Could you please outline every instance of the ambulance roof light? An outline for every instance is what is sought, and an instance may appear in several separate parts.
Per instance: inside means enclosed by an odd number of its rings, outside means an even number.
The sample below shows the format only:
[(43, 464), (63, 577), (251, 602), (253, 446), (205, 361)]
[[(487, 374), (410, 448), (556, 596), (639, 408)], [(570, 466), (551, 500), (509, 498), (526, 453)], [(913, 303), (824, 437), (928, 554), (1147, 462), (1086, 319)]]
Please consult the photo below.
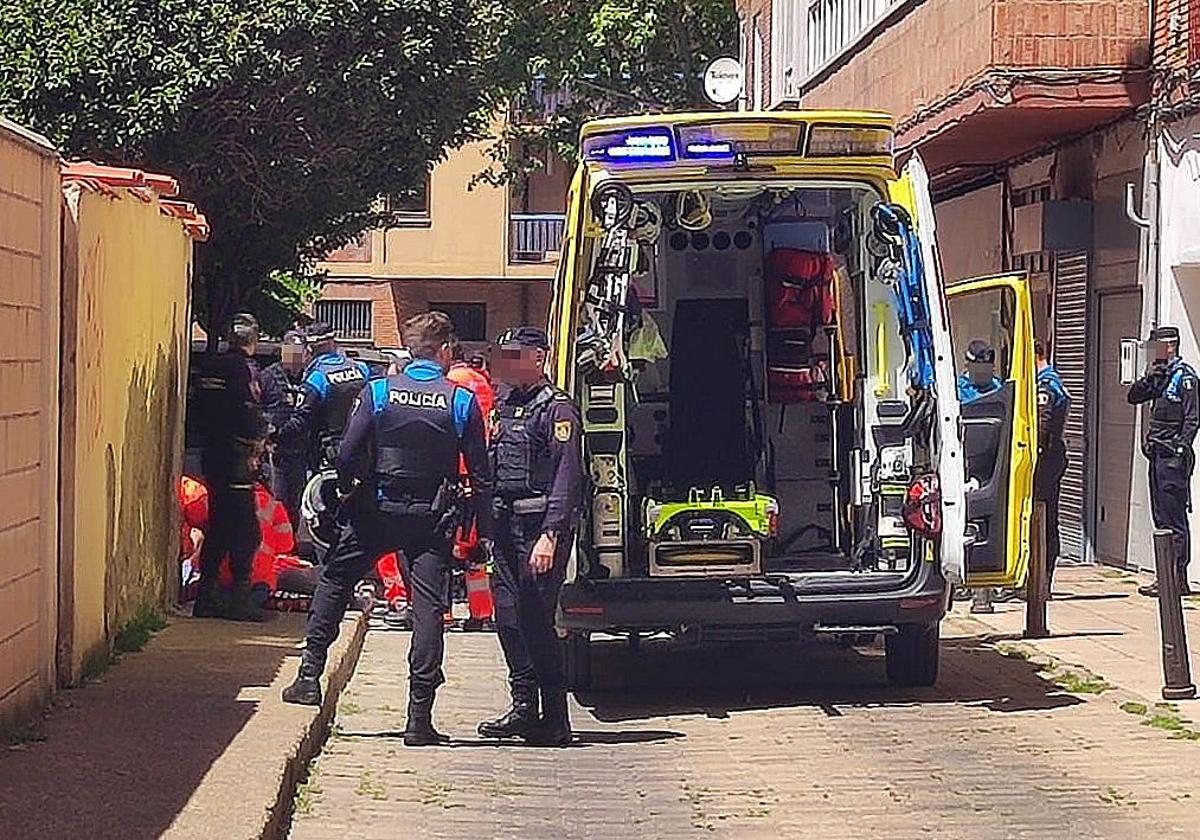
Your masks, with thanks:
[(674, 143), (671, 133), (664, 128), (639, 131), (611, 133), (589, 138), (584, 143), (584, 157), (589, 160), (616, 162), (669, 161), (675, 158)]
[(891, 128), (875, 126), (815, 124), (810, 127), (807, 153), (809, 157), (862, 156), (893, 155), (894, 134)]

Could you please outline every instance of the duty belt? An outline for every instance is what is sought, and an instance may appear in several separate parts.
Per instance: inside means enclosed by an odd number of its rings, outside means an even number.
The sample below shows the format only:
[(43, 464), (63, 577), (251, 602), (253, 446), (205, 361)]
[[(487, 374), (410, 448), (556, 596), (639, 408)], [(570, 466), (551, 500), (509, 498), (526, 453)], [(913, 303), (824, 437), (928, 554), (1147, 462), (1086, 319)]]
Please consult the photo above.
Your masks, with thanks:
[(545, 513), (549, 505), (549, 498), (545, 494), (540, 496), (516, 498), (507, 498), (500, 496), (496, 496), (496, 505), (499, 509), (509, 511), (517, 515), (528, 515)]

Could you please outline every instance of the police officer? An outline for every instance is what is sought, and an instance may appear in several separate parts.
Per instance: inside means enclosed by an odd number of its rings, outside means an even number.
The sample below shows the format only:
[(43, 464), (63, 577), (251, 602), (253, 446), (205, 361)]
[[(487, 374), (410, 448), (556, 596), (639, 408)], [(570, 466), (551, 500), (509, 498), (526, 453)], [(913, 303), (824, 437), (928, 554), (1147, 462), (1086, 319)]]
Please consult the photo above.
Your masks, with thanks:
[(281, 359), (262, 370), (261, 376), (263, 409), (274, 431), (272, 435), (273, 451), (271, 462), (271, 493), (284, 507), (294, 528), (300, 524), (300, 501), (307, 477), (307, 441), (300, 429), (287, 436), (280, 434), (299, 406), (305, 392), (302, 383), (306, 360), (306, 340), (300, 332), (290, 331), (284, 334), (281, 344)]
[(329, 325), (319, 322), (310, 326), (306, 333), (312, 356), (303, 378), (303, 396), (292, 417), (279, 431), (280, 438), (289, 438), (298, 434), (315, 440), (317, 453), (313, 469), (320, 469), (332, 459), (343, 433), (354, 401), (371, 376), (369, 367), (363, 362), (349, 359), (337, 344), (333, 330)]
[(960, 376), (957, 384), (960, 402), (965, 405), (989, 395), (1003, 387), (1003, 381), (995, 374), (995, 352), (991, 345), (979, 338), (971, 341), (966, 350), (964, 356), (967, 368)]
[[(1190, 594), (1187, 573), (1190, 556), (1190, 483), (1194, 461), (1193, 442), (1200, 425), (1200, 406), (1197, 399), (1197, 373), (1179, 357), (1179, 329), (1170, 325), (1155, 328), (1150, 337), (1156, 352), (1146, 374), (1131, 386), (1128, 393), (1129, 404), (1137, 404), (1152, 401), (1151, 415), (1143, 445), (1143, 453), (1149, 461), (1150, 502), (1155, 527), (1172, 531), (1176, 566), (1182, 594)], [(1158, 581), (1139, 589), (1142, 595), (1158, 597)]]
[(343, 503), (338, 535), (322, 568), (307, 628), (307, 642), (296, 681), (282, 693), (285, 702), (317, 705), (321, 697), (319, 678), (355, 585), (383, 554), (400, 552), (410, 590), (414, 627), (409, 654), (409, 709), (403, 743), (412, 746), (433, 745), (446, 739), (432, 727), (432, 708), (437, 687), (442, 683), (443, 633), (451, 573), (449, 534), (437, 503), (445, 483), (458, 481), (460, 455), (472, 486), (472, 500), (481, 539), (491, 540), (492, 473), (484, 437), (484, 421), (474, 395), (444, 378), (451, 362), (452, 326), (445, 314), (433, 312), (417, 315), (406, 322), (403, 329), (414, 359), (400, 374), (372, 381), (359, 395), (336, 458), (339, 491), (350, 494)]
[[(201, 418), (206, 435), (202, 453), (202, 468), (209, 492), (209, 527), (200, 556), (201, 574), (193, 615), (197, 617), (220, 617), (246, 621), (263, 621), (268, 615), (252, 604), (250, 577), (253, 559), (262, 539), (254, 500), (254, 479), (268, 426), (260, 405), (261, 391), (254, 359), (260, 332), (256, 320), (250, 314), (235, 314), (227, 350), (209, 362), (199, 380), (197, 397), (201, 402)], [(220, 602), (218, 581), (219, 567), (228, 553), (234, 580), (232, 600), (227, 604)]]
[(1035, 344), (1035, 352), (1038, 369), (1036, 382), (1038, 402), (1038, 456), (1035, 473), (1034, 490), (1036, 499), (1045, 503), (1046, 560), (1048, 585), (1052, 585), (1060, 548), (1059, 525), (1059, 502), (1061, 482), (1067, 466), (1067, 454), (1063, 435), (1066, 417), (1070, 404), (1070, 396), (1057, 371), (1049, 362), (1045, 344), (1039, 340)]
[(499, 718), (481, 723), (477, 729), (482, 736), (499, 738), (517, 736), (536, 744), (560, 746), (570, 743), (571, 735), (560, 649), (554, 627), (555, 611), (580, 510), (583, 483), (580, 414), (570, 397), (550, 384), (543, 373), (549, 341), (542, 329), (523, 327), (505, 332), (497, 341), (492, 373), (509, 389), (497, 402), (499, 428), (492, 444), (497, 484), (496, 556), (493, 588), (497, 631), (508, 668), (512, 700), (510, 709)]

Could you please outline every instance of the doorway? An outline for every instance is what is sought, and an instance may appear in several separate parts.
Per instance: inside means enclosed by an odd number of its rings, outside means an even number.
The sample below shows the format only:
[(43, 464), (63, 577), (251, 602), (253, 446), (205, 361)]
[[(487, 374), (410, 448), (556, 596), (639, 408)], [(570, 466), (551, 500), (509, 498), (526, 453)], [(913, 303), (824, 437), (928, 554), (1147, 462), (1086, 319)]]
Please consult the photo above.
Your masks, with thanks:
[(1119, 361), (1121, 339), (1139, 335), (1141, 310), (1141, 290), (1133, 289), (1099, 294), (1097, 311), (1099, 322), (1096, 371), (1097, 441), (1095, 451), (1102, 454), (1095, 462), (1095, 557), (1099, 562), (1122, 567), (1126, 566), (1129, 535), (1131, 486), (1135, 459), (1140, 457), (1136, 440), (1136, 409), (1126, 401), (1127, 387), (1120, 382)]

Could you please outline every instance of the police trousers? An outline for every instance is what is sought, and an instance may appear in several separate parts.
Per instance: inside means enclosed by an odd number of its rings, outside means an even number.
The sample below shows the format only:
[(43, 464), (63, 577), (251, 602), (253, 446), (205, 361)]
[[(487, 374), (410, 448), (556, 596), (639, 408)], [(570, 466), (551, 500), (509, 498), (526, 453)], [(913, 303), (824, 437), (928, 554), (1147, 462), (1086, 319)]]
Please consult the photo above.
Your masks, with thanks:
[(1190, 486), (1193, 458), (1189, 450), (1183, 456), (1155, 455), (1150, 459), (1149, 470), (1150, 496), (1152, 517), (1156, 528), (1170, 530), (1173, 535), (1173, 543), (1176, 567), (1182, 584), (1187, 581), (1186, 571), (1190, 560), (1190, 535), (1189, 514), (1191, 509), (1190, 496)]
[(449, 542), (435, 530), (436, 519), (428, 511), (428, 505), (414, 505), (410, 513), (383, 512), (373, 500), (363, 500), (358, 503), (349, 502), (339, 519), (337, 534), (320, 572), (307, 627), (306, 660), (322, 668), (358, 582), (372, 570), (381, 555), (398, 551), (409, 584), (413, 630), (409, 654), (410, 693), (415, 697), (431, 695), (443, 682), (444, 627), (443, 616), (449, 605), (451, 575)]
[(495, 526), (495, 573), (491, 578), (496, 628), (509, 673), (510, 686), (514, 696), (536, 700), (537, 688), (547, 693), (562, 691), (565, 685), (560, 647), (554, 626), (559, 593), (565, 579), (566, 567), (572, 540), (570, 534), (560, 535), (552, 568), (544, 574), (535, 575), (529, 565), (530, 555), (541, 533), (542, 514), (515, 514), (504, 506), (498, 511)]
[(307, 453), (303, 450), (276, 449), (271, 461), (271, 474), (270, 489), (273, 496), (282, 504), (286, 511), (293, 529), (298, 530), (300, 525), (300, 511), (302, 494), (307, 482)]
[(1067, 457), (1065, 445), (1062, 440), (1051, 442), (1039, 455), (1034, 476), (1034, 493), (1035, 499), (1044, 503), (1045, 509), (1046, 562), (1048, 583), (1052, 584), (1057, 561), (1060, 552), (1059, 507), (1062, 479), (1067, 467)]
[(217, 590), (220, 566), (225, 556), (229, 555), (235, 590), (240, 585), (249, 583), (253, 559), (261, 543), (261, 528), (257, 518), (253, 487), (248, 468), (237, 454), (205, 452), (202, 467), (208, 492), (209, 522), (200, 556), (200, 575), (199, 591), (203, 597), (212, 597)]

